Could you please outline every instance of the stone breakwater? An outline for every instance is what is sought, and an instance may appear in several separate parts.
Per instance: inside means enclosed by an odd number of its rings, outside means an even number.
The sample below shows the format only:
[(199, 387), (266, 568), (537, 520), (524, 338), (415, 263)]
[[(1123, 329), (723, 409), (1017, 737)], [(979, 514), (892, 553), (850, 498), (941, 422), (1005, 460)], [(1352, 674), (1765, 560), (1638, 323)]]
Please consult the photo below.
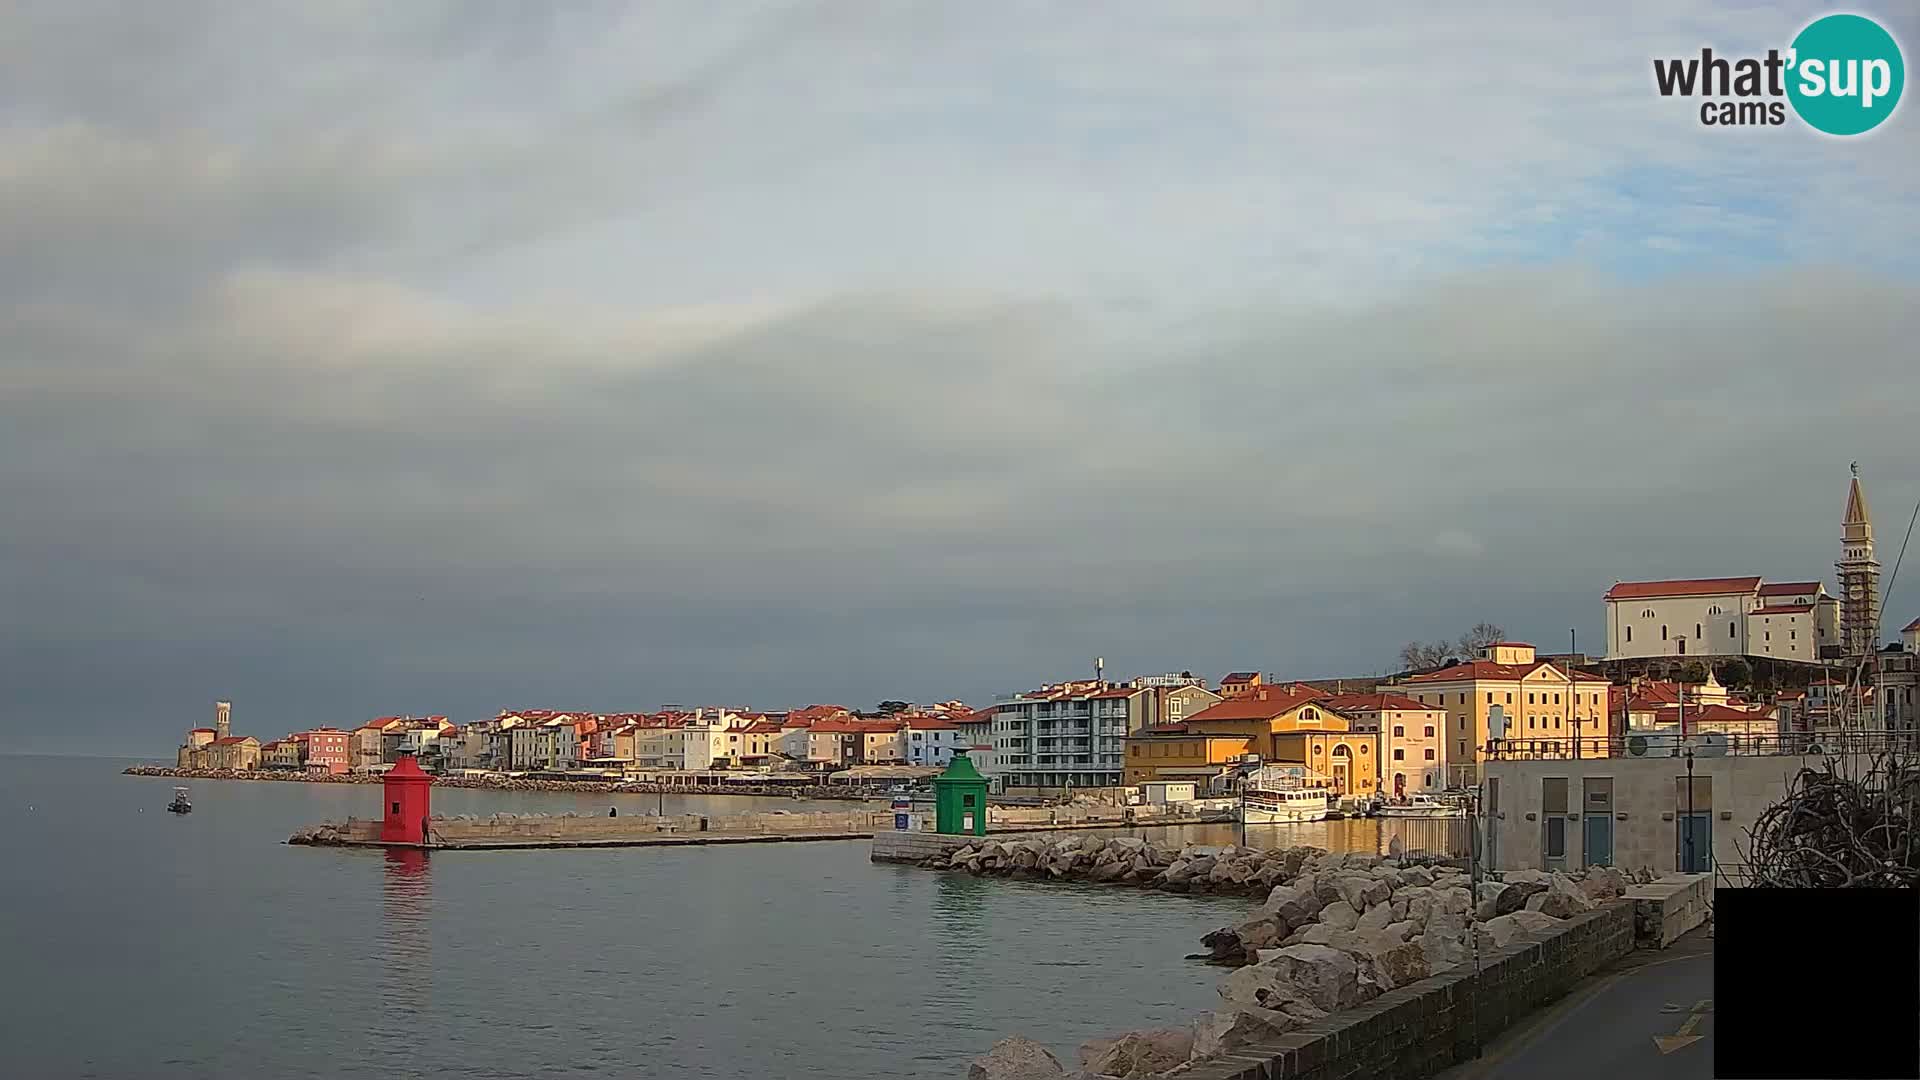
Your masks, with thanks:
[[(585, 781), (505, 777), (442, 776), (434, 778), (435, 787), (528, 792), (729, 795), (865, 802), (879, 797), (861, 790), (848, 791), (847, 786), (735, 783), (693, 786), (631, 781)], [(124, 775), (203, 779), (349, 784), (381, 784), (382, 776), (373, 773), (315, 774), (277, 770), (218, 770), (134, 765), (123, 770)]]
[(1203, 936), (1207, 952), (1192, 957), (1235, 968), (1218, 987), (1223, 1006), (1183, 1027), (1129, 1032), (1083, 1044), (1076, 1070), (1069, 1072), (1046, 1048), (1021, 1037), (1006, 1038), (969, 1065), (968, 1080), (1045, 1080), (1180, 1077), (1243, 1048), (1273, 1040), (1365, 1004), (1385, 993), (1473, 963), (1474, 953), (1495, 954), (1529, 935), (1548, 934), (1654, 876), (1601, 867), (1575, 875), (1516, 870), (1477, 885), (1459, 867), (1358, 853), (1334, 854), (1305, 846), (1264, 852), (1235, 847), (1166, 849), (1126, 836), (1102, 841), (1089, 837), (1051, 843), (1030, 840), (958, 850), (946, 861), (949, 871), (1101, 881), (1174, 891), (1265, 894), (1246, 920)]

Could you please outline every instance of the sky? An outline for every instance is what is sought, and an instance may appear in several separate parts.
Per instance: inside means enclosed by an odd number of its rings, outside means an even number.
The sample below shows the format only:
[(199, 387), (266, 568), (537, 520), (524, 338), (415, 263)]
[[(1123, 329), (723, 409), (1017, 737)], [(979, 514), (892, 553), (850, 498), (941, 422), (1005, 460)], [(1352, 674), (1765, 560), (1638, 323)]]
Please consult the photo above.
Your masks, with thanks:
[[(99, 4), (61, 0), (3, 5), (0, 66), (0, 750), (164, 754), (226, 698), (238, 731), (261, 736), (403, 712), (473, 720), (511, 706), (600, 710), (991, 698), (1059, 678), (1252, 668), (1300, 678), (1382, 673), (1408, 639), (1450, 636), (1483, 619), (1546, 648), (1600, 649), (1604, 591), (1617, 579), (1753, 574), (1832, 581), (1850, 461), (1861, 465), (1888, 573), (1920, 490), (1913, 457), (1920, 424), (1920, 119), (1909, 102), (1867, 137), (1828, 139), (1804, 127), (1704, 129), (1692, 104), (1655, 95), (1652, 58), (1783, 47), (1819, 6), (1698, 2), (1352, 7), (1255, 3), (513, 2)], [(1920, 566), (1887, 599), (1890, 632), (1920, 613)], [(1874, 14), (1913, 52), (1920, 16), (1883, 4)]]

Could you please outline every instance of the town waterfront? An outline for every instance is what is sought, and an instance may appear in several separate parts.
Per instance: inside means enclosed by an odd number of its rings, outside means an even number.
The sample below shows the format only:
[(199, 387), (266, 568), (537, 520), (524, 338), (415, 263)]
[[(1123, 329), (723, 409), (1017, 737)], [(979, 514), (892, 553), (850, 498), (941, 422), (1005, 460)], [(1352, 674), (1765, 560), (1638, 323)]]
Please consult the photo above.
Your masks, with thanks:
[[(1213, 1003), (1218, 971), (1182, 960), (1207, 930), (1234, 921), (1246, 901), (984, 879), (869, 863), (867, 842), (722, 848), (431, 854), (297, 848), (281, 843), (299, 825), (362, 810), (377, 789), (354, 785), (194, 782), (192, 815), (163, 813), (173, 781), (120, 775), (126, 760), (0, 756), (0, 784), (10, 825), (0, 843), (8, 887), (0, 892), (0, 950), (10, 969), (0, 1006), (0, 1076), (66, 1077), (415, 1076), (519, 1077), (584, 1073), (658, 1077), (951, 1077), (1006, 1031), (1025, 1030), (1066, 1054), (1090, 1036), (1185, 1020)], [(616, 797), (450, 790), (436, 793), (436, 809), (448, 813), (603, 811)], [(669, 811), (702, 812), (700, 797), (666, 796)], [(75, 1016), (112, 1016), (76, 1037)], [(744, 809), (742, 798), (720, 797), (718, 811)]]

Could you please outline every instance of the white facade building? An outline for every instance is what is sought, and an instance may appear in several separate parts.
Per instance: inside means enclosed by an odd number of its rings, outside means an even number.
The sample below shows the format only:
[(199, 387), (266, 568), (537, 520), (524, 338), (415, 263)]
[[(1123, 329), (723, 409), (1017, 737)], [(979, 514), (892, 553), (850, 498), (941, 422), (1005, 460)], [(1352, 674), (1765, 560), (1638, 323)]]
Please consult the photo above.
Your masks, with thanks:
[(1122, 783), (1125, 737), (1140, 726), (1152, 689), (1111, 687), (1089, 681), (1054, 685), (996, 703), (991, 729), (995, 770), (1006, 788), (1112, 787)]
[(1607, 660), (1697, 656), (1750, 656), (1812, 663), (1820, 660), (1822, 647), (1838, 644), (1839, 602), (1818, 582), (1770, 583), (1754, 575), (1749, 577), (1617, 583), (1605, 596), (1607, 611)]
[(954, 751), (966, 745), (959, 725), (951, 721), (919, 717), (908, 718), (900, 734), (905, 747), (905, 760), (914, 766), (943, 767), (950, 763)]

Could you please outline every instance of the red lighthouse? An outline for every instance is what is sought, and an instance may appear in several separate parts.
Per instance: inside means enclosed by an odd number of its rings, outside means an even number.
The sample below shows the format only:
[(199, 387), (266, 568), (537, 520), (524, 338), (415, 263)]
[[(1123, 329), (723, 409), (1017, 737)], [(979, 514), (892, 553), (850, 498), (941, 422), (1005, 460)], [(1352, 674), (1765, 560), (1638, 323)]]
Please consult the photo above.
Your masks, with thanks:
[(386, 775), (384, 787), (385, 810), (381, 838), (382, 842), (422, 845), (426, 843), (428, 821), (430, 814), (430, 791), (432, 777), (419, 768), (413, 755), (402, 755)]

